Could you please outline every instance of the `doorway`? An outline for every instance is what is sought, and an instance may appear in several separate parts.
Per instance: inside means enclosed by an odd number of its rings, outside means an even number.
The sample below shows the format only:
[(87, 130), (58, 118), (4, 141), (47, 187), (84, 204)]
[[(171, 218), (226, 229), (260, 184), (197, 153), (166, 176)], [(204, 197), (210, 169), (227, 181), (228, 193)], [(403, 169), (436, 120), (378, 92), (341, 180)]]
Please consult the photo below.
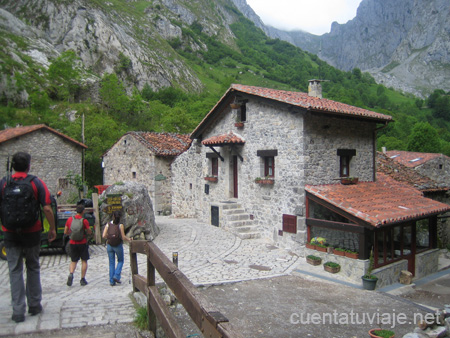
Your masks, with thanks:
[(234, 198), (238, 198), (238, 158), (235, 154), (232, 158), (232, 171), (233, 175), (232, 179), (233, 185), (232, 190), (232, 195)]

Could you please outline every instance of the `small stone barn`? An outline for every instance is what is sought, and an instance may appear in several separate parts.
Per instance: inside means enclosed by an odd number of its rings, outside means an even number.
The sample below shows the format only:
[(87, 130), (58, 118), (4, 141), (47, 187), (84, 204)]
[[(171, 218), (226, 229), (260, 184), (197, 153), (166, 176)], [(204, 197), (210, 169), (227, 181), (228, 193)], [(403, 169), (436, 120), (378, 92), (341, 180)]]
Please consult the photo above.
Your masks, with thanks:
[(389, 151), (386, 151), (386, 156), (403, 165), (406, 167), (413, 169), (422, 175), (427, 177), (440, 184), (449, 187), (450, 185), (450, 157), (437, 153), (426, 153), (393, 150)]
[[(327, 259), (341, 264), (343, 273), (359, 282), (367, 269), (370, 253), (373, 249), (377, 268), (375, 272), (380, 278), (379, 287), (397, 281), (401, 270), (409, 270), (418, 277), (437, 271), (437, 216), (450, 209), (448, 205), (424, 197), (421, 192), (376, 173), (376, 131), (393, 120), (390, 116), (322, 98), (320, 81), (311, 79), (308, 93), (296, 92), (233, 84), (191, 134), (192, 146), (177, 157), (172, 164), (173, 212), (174, 216), (195, 217), (214, 226), (223, 227), (243, 238), (266, 237), (302, 256), (309, 254), (327, 255)], [(305, 247), (315, 236), (324, 238), (330, 247), (329, 252), (324, 253)], [(353, 258), (334, 254), (334, 247), (356, 252)]]
[(111, 185), (118, 182), (125, 181), (132, 181), (140, 183), (146, 186), (153, 203), (153, 209), (160, 214), (171, 214), (171, 164), (174, 158), (188, 148), (191, 144), (191, 140), (188, 135), (171, 133), (137, 132), (133, 131), (125, 134), (103, 155), (103, 181), (104, 185)]
[(0, 131), (0, 172), (3, 177), (6, 173), (6, 163), (8, 157), (19, 151), (23, 151), (31, 154), (31, 167), (30, 174), (40, 177), (47, 185), (52, 195), (56, 195), (59, 190), (63, 193), (58, 199), (58, 203), (64, 203), (69, 199), (76, 198), (78, 195), (76, 188), (68, 183), (67, 175), (70, 171), (75, 175), (82, 175), (82, 162), (83, 150), (87, 149), (87, 146), (43, 124), (38, 125), (24, 126), (7, 129)]

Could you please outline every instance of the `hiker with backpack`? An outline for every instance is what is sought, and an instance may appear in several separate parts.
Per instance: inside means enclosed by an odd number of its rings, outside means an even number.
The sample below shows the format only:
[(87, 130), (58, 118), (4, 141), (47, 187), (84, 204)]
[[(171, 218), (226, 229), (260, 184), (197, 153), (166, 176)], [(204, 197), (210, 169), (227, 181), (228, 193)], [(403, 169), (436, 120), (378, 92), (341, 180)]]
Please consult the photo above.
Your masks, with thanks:
[[(133, 239), (126, 236), (124, 230), (124, 225), (120, 223), (121, 215), (121, 211), (114, 211), (113, 216), (113, 221), (106, 224), (102, 235), (107, 241), (107, 250), (109, 261), (109, 276), (111, 286), (115, 286), (117, 284), (121, 284), (121, 273), (124, 262), (123, 240), (131, 241)], [(117, 265), (116, 267), (115, 260), (116, 255), (117, 257)]]
[[(31, 161), (31, 156), (24, 152), (18, 152), (13, 155), (10, 169), (8, 160), (7, 176), (0, 181), (0, 196), (2, 228), (6, 250), (9, 273), (13, 313), (11, 319), (17, 323), (25, 321), (26, 302), (28, 306), (28, 313), (33, 316), (42, 312), (42, 289), (41, 285), (39, 256), (41, 241), (41, 233), (43, 228), (41, 210), (41, 205), (49, 225), (48, 237), (49, 243), (56, 238), (55, 221), (49, 191), (45, 183), (37, 177), (29, 174)], [(24, 284), (23, 267), (24, 258), (26, 269), (26, 281)], [(11, 176), (11, 169), (16, 172)]]
[(84, 286), (88, 284), (85, 278), (88, 267), (89, 253), (89, 249), (87, 241), (87, 236), (92, 234), (88, 220), (84, 218), (85, 207), (84, 204), (78, 204), (76, 208), (77, 214), (67, 219), (65, 226), (64, 233), (65, 235), (69, 235), (70, 241), (70, 248), (69, 253), (71, 260), (69, 267), (69, 274), (67, 282), (67, 286), (72, 286), (74, 276), (73, 275), (76, 269), (78, 261), (82, 260), (80, 285)]

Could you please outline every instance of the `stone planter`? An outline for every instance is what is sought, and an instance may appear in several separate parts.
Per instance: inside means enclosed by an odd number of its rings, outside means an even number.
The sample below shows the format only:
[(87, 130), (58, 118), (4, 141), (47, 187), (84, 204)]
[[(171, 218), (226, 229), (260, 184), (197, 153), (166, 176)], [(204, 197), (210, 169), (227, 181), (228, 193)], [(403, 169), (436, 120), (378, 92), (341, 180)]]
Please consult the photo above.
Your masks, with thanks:
[(213, 182), (217, 182), (218, 180), (218, 178), (216, 177), (206, 177), (204, 178), (206, 181)]

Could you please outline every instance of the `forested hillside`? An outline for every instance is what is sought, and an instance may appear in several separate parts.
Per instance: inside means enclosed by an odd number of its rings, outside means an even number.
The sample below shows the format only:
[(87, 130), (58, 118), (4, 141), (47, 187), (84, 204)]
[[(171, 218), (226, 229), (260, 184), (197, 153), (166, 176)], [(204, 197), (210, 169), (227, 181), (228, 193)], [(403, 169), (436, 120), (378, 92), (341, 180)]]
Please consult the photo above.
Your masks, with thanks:
[[(189, 20), (183, 20), (182, 1), (173, 3), (178, 5), (179, 21), (169, 17), (171, 25), (179, 28), (179, 34), (166, 36), (163, 42), (161, 35), (142, 36), (144, 28), (132, 24), (139, 19), (142, 24), (155, 25), (174, 8), (164, 8), (163, 2), (129, 1), (110, 1), (115, 7), (114, 15), (108, 17), (117, 21), (113, 28), (126, 30), (129, 35), (140, 33), (139, 43), (145, 48), (153, 48), (155, 55), (168, 58), (167, 62), (145, 64), (155, 75), (145, 84), (145, 77), (136, 75), (138, 59), (128, 50), (118, 50), (114, 63), (108, 67), (101, 66), (102, 58), (88, 66), (77, 48), (71, 50), (70, 45), (45, 53), (44, 47), (36, 47), (36, 41), (16, 30), (0, 25), (0, 65), (2, 72), (2, 91), (0, 95), (0, 120), (2, 128), (43, 123), (81, 141), (81, 115), (85, 116), (85, 143), (89, 148), (86, 155), (86, 179), (90, 187), (102, 183), (101, 156), (124, 132), (132, 130), (190, 133), (232, 83), (238, 83), (307, 92), (308, 80), (315, 78), (329, 80), (323, 83), (323, 95), (327, 98), (391, 115), (396, 121), (379, 132), (378, 148), (385, 146), (389, 149), (450, 153), (450, 105), (448, 93), (436, 91), (425, 101), (376, 84), (372, 76), (357, 69), (347, 72), (335, 69), (313, 55), (278, 39), (270, 39), (250, 21), (243, 17), (230, 1), (206, 1), (211, 12), (220, 7), (217, 16), (227, 17), (216, 31), (227, 39), (219, 39), (198, 13)], [(23, 24), (45, 32), (45, 12), (41, 18), (42, 22), (33, 21), (24, 10), (12, 18), (9, 12), (0, 14), (9, 16), (9, 21), (22, 20), (16, 25)], [(48, 56), (48, 64), (37, 61), (35, 50)], [(96, 11), (105, 10), (105, 3), (96, 0)], [(156, 79), (172, 72), (173, 76), (159, 83)], [(1, 0), (1, 6), (10, 9), (12, 1)], [(65, 1), (46, 1), (64, 7)], [(170, 65), (168, 69), (161, 70), (162, 65)], [(99, 47), (90, 45), (88, 51)], [(126, 13), (126, 21), (120, 13)], [(196, 1), (186, 2), (193, 6)], [(183, 68), (172, 68), (175, 64)], [(158, 48), (165, 49), (160, 54)], [(194, 85), (189, 85), (188, 77)]]

